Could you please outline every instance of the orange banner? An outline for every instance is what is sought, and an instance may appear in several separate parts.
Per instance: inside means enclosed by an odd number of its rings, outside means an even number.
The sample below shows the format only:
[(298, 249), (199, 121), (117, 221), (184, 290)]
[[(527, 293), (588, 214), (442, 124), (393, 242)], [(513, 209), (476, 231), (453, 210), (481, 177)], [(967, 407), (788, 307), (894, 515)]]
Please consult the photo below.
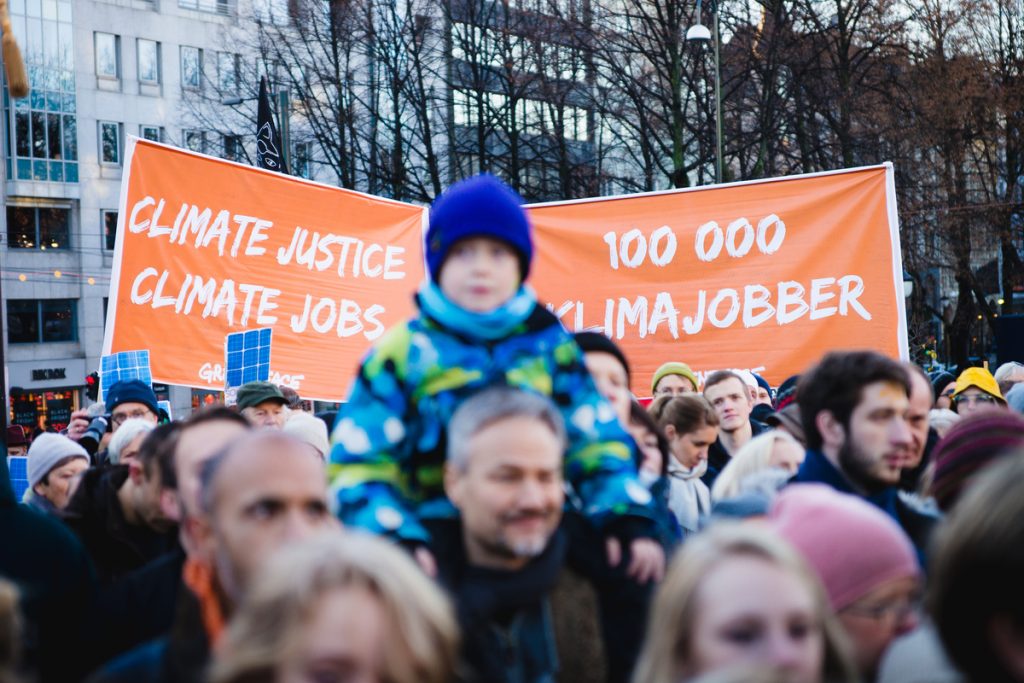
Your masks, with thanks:
[[(653, 371), (668, 359), (686, 362), (701, 375), (726, 367), (761, 372), (773, 385), (802, 370), (831, 348), (871, 348), (894, 357), (907, 357), (901, 261), (891, 165), (694, 189), (529, 206), (537, 252), (530, 283), (570, 330), (601, 329), (616, 339), (632, 362), (635, 394), (647, 397)], [(104, 353), (149, 348), (154, 381), (218, 389), (224, 387), (224, 337), (229, 331), (273, 327), (270, 381), (294, 387), (305, 398), (344, 400), (363, 354), (386, 329), (413, 314), (412, 294), (423, 278), (423, 208), (318, 184), (133, 138), (128, 143)]]
[(423, 278), (422, 238), (423, 208), (314, 183), (141, 140), (129, 140), (121, 199), (104, 353), (149, 348), (153, 381), (220, 389), (224, 387), (224, 338), (231, 331), (272, 327), (271, 381), (293, 387), (306, 399), (340, 400), (346, 395), (363, 353), (385, 330), (413, 313), (412, 293)]
[(538, 246), (531, 283), (570, 330), (599, 329), (617, 340), (632, 363), (634, 393), (649, 397), (651, 376), (659, 365), (669, 360), (686, 362), (702, 377), (717, 369), (750, 369), (764, 375), (773, 386), (803, 370), (830, 349), (870, 348), (894, 357), (907, 357), (901, 259), (891, 165), (661, 193), (535, 205), (530, 208)]

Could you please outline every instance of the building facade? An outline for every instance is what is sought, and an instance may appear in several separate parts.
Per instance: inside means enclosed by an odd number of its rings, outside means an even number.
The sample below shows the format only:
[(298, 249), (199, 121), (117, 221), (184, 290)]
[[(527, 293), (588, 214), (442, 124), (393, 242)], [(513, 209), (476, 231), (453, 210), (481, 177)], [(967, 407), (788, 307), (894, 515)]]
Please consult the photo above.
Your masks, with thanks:
[[(74, 410), (88, 403), (84, 391), (87, 374), (99, 367), (116, 237), (117, 213), (126, 142), (129, 135), (176, 144), (209, 153), (233, 155), (238, 138), (197, 129), (188, 115), (188, 99), (215, 84), (218, 90), (238, 89), (239, 54), (223, 41), (226, 28), (239, 25), (239, 8), (227, 0), (17, 0), (10, 3), (14, 32), (24, 56), (31, 87), (29, 97), (13, 102), (4, 87), (4, 124), (5, 162), (0, 260), (5, 327), (4, 345), (11, 420), (30, 429), (47, 425), (60, 430)], [(174, 412), (185, 411), (207, 398), (201, 392), (157, 386), (158, 394), (171, 401)]]

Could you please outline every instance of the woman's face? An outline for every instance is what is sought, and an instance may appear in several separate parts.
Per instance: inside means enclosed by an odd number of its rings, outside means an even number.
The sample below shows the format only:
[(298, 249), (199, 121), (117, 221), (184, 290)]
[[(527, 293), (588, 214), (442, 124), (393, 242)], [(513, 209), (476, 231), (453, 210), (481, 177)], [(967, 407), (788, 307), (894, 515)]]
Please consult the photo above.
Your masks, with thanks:
[(76, 458), (50, 471), (48, 475), (46, 484), (40, 483), (36, 485), (36, 492), (49, 500), (59, 511), (66, 507), (77, 488), (81, 474), (88, 468), (89, 462), (84, 458)]
[(884, 654), (894, 639), (914, 629), (918, 624), (918, 601), (920, 582), (916, 577), (901, 577), (884, 582), (838, 613), (840, 622), (852, 642), (859, 669), (866, 679), (873, 681)]
[(766, 560), (752, 556), (732, 556), (719, 563), (702, 581), (696, 593), (696, 613), (691, 642), (682, 668), (685, 675), (694, 676), (740, 664), (751, 664), (776, 668), (785, 674), (789, 683), (819, 683), (822, 679), (824, 659), (824, 635), (812, 590), (802, 579)]
[(708, 452), (710, 445), (716, 441), (718, 434), (718, 427), (705, 425), (700, 428), (690, 432), (679, 434), (673, 430), (669, 430), (670, 448), (674, 457), (685, 469), (692, 469), (708, 458)]
[(781, 468), (795, 474), (800, 467), (805, 457), (805, 451), (803, 447), (788, 439), (778, 438), (773, 442), (769, 463), (771, 466)]
[(363, 588), (335, 588), (319, 600), (311, 619), (300, 628), (301, 633), (292, 634), (297, 645), (278, 670), (277, 683), (380, 683), (385, 680), (385, 640), (396, 636), (389, 632), (388, 620), (377, 598)]

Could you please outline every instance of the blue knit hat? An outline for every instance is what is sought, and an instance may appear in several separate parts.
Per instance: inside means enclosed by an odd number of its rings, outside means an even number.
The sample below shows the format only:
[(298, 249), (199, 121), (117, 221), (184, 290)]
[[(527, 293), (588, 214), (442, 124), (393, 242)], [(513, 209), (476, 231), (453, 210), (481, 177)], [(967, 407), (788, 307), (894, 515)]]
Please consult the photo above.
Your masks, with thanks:
[(516, 251), (519, 257), (521, 278), (525, 280), (528, 274), (533, 252), (530, 223), (522, 207), (521, 197), (493, 175), (483, 174), (456, 183), (436, 199), (431, 207), (426, 242), (426, 257), (431, 279), (437, 282), (444, 262), (452, 246), (458, 241), (472, 237), (487, 237), (506, 243)]
[(119, 404), (130, 402), (137, 402), (145, 405), (155, 414), (159, 415), (159, 407), (155, 393), (150, 386), (138, 379), (116, 381), (106, 392), (105, 402), (107, 411), (112, 412)]

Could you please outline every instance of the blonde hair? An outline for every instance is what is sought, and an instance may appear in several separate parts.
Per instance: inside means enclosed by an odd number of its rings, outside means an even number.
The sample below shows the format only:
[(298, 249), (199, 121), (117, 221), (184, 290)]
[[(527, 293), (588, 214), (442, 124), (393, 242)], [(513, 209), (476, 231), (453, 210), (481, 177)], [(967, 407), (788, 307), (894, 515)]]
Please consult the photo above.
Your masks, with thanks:
[(279, 668), (299, 644), (303, 624), (312, 619), (322, 597), (334, 589), (355, 588), (366, 590), (376, 598), (389, 623), (383, 679), (396, 683), (444, 683), (451, 679), (457, 662), (458, 629), (451, 604), (438, 587), (426, 577), (406, 554), (385, 541), (361, 533), (333, 533), (320, 535), (275, 554), (257, 576), (230, 625), (209, 676), (211, 683), (251, 683), (276, 681)]
[(813, 595), (817, 618), (822, 625), (824, 652), (822, 680), (853, 683), (857, 677), (841, 627), (832, 612), (820, 582), (797, 552), (783, 540), (766, 528), (747, 524), (721, 522), (688, 540), (673, 559), (667, 574), (654, 599), (645, 642), (633, 677), (633, 683), (676, 683), (690, 673), (685, 669), (692, 658), (691, 643), (697, 618), (697, 596), (702, 580), (713, 572), (720, 563), (735, 557), (754, 557), (770, 563), (798, 578)]
[(787, 441), (803, 450), (803, 446), (791, 435), (783, 430), (772, 430), (755, 437), (742, 446), (721, 471), (715, 481), (711, 491), (711, 498), (716, 501), (733, 497), (741, 493), (742, 483), (748, 476), (771, 468), (771, 455), (776, 441)]

